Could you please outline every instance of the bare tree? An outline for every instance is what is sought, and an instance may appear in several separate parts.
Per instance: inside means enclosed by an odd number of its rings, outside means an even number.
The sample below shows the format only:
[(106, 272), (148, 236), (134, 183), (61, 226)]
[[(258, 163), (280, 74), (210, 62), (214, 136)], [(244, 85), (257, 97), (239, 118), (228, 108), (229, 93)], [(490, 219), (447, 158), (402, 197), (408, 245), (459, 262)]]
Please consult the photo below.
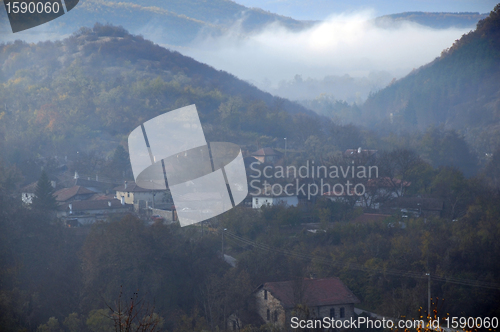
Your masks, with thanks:
[(139, 297), (138, 293), (134, 293), (128, 302), (122, 299), (123, 293), (121, 288), (119, 297), (114, 308), (109, 305), (107, 305), (112, 312), (112, 318), (114, 322), (115, 332), (154, 332), (159, 330), (163, 324), (163, 319), (158, 314), (154, 313), (154, 306), (152, 306), (142, 298)]

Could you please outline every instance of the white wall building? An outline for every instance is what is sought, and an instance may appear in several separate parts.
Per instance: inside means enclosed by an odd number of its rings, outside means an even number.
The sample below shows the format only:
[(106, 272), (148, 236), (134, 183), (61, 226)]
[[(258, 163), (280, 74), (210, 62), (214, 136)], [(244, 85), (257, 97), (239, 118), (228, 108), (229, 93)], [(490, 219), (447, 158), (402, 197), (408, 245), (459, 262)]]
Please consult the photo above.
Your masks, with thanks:
[(253, 196), (252, 201), (252, 208), (257, 209), (261, 208), (264, 205), (271, 205), (269, 206), (283, 204), (286, 206), (297, 206), (298, 204), (298, 198), (296, 195), (290, 196), (271, 196), (262, 195), (258, 196)]

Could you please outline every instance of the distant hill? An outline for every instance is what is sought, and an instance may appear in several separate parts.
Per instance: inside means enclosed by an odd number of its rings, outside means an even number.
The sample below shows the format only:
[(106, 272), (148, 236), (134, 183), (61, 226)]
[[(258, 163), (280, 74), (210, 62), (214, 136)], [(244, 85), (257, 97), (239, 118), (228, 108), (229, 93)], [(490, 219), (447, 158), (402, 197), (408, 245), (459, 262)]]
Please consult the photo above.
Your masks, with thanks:
[[(303, 21), (276, 14), (257, 8), (249, 8), (228, 0), (184, 0), (86, 0), (80, 2), (70, 13), (46, 24), (41, 28), (29, 31), (27, 33), (43, 33), (48, 30), (63, 35), (67, 35), (83, 26), (91, 27), (97, 22), (122, 26), (133, 34), (142, 34), (158, 43), (179, 46), (187, 45), (200, 35), (219, 35), (236, 26), (240, 29), (236, 31), (243, 34), (258, 31), (270, 24), (277, 23), (291, 30), (300, 30), (314, 25), (320, 21)], [(397, 26), (406, 20), (434, 28), (458, 27), (463, 28), (472, 27), (487, 15), (476, 13), (437, 13), (409, 12), (378, 17), (374, 21), (377, 25), (388, 28)], [(3, 4), (0, 4), (0, 35), (3, 31), (7, 36), (11, 31)], [(9, 40), (15, 37), (11, 35)]]
[[(312, 25), (312, 22), (300, 21), (261, 10), (257, 8), (248, 8), (228, 0), (213, 0), (209, 1), (197, 0), (170, 0), (166, 1), (154, 0), (149, 1), (141, 0), (125, 0), (119, 1), (97, 0), (86, 0), (80, 2), (71, 12), (45, 25), (53, 30), (60, 30), (62, 35), (78, 29), (83, 26), (92, 27), (96, 22), (107, 23), (123, 27), (135, 34), (147, 34), (155, 36), (155, 42), (174, 45), (185, 45), (189, 43), (200, 34), (206, 34), (217, 35), (236, 25), (240, 26), (242, 34), (262, 29), (267, 25), (276, 22), (292, 30), (302, 29)], [(6, 14), (2, 3), (0, 10), (0, 30), (6, 32), (10, 31)]]
[(455, 13), (441, 12), (406, 12), (402, 13), (381, 16), (376, 18), (374, 21), (378, 26), (385, 27), (393, 27), (403, 23), (404, 22), (411, 22), (437, 29), (443, 29), (452, 27), (459, 28), (474, 28), (479, 21), (487, 17), (489, 14), (485, 14), (466, 12)]
[(320, 133), (325, 122), (315, 113), (287, 100), (274, 97), (231, 75), (159, 46), (139, 36), (133, 36), (122, 28), (98, 24), (92, 29), (84, 28), (63, 41), (30, 44), (19, 41), (0, 45), (0, 150), (5, 149), (0, 154), (14, 160), (31, 155), (61, 155), (72, 151), (93, 149), (102, 152), (112, 151), (118, 143), (126, 140), (126, 135), (141, 123), (162, 113), (196, 103), (206, 132), (209, 141), (229, 141), (237, 143), (269, 146), (276, 137), (283, 143), (283, 137), (287, 137), (289, 145), (301, 144), (311, 135)]
[(440, 125), (455, 129), (464, 134), (470, 143), (479, 151), (489, 153), (500, 144), (500, 5), (497, 5), (488, 17), (479, 22), (476, 29), (455, 42), (453, 46), (442, 52), (442, 55), (430, 63), (415, 70), (407, 76), (395, 82), (386, 88), (369, 97), (362, 108), (365, 124), (388, 130), (401, 130), (424, 129), (431, 125)]

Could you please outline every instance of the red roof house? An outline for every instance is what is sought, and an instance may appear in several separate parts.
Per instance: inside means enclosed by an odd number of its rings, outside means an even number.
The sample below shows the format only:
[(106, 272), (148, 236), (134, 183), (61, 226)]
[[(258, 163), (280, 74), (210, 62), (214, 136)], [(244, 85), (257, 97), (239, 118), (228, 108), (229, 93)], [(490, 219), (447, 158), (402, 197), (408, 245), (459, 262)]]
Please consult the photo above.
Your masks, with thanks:
[(308, 313), (311, 318), (320, 318), (329, 317), (338, 320), (344, 320), (354, 316), (354, 304), (360, 302), (358, 298), (337, 278), (326, 278), (322, 279), (304, 279), (296, 281), (270, 282), (260, 285), (254, 293), (256, 298), (256, 307), (259, 315), (267, 322), (283, 327), (290, 326), (290, 318), (297, 315), (298, 305), (308, 309)]

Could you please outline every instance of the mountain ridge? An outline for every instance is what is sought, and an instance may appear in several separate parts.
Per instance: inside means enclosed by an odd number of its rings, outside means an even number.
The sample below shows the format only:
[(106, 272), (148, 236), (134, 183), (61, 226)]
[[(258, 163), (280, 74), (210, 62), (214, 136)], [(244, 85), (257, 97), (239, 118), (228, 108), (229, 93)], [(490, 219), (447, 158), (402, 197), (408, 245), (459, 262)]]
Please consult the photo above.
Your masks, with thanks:
[(500, 140), (480, 149), (481, 141), (499, 136), (500, 112), (500, 5), (497, 5), (488, 17), (478, 22), (476, 29), (464, 35), (433, 61), (415, 70), (404, 78), (394, 82), (386, 88), (370, 96), (362, 107), (366, 121), (386, 130), (398, 128), (423, 130), (430, 125), (444, 125), (445, 127), (458, 130), (468, 137), (469, 142), (484, 153), (491, 153), (493, 146), (500, 144)]

